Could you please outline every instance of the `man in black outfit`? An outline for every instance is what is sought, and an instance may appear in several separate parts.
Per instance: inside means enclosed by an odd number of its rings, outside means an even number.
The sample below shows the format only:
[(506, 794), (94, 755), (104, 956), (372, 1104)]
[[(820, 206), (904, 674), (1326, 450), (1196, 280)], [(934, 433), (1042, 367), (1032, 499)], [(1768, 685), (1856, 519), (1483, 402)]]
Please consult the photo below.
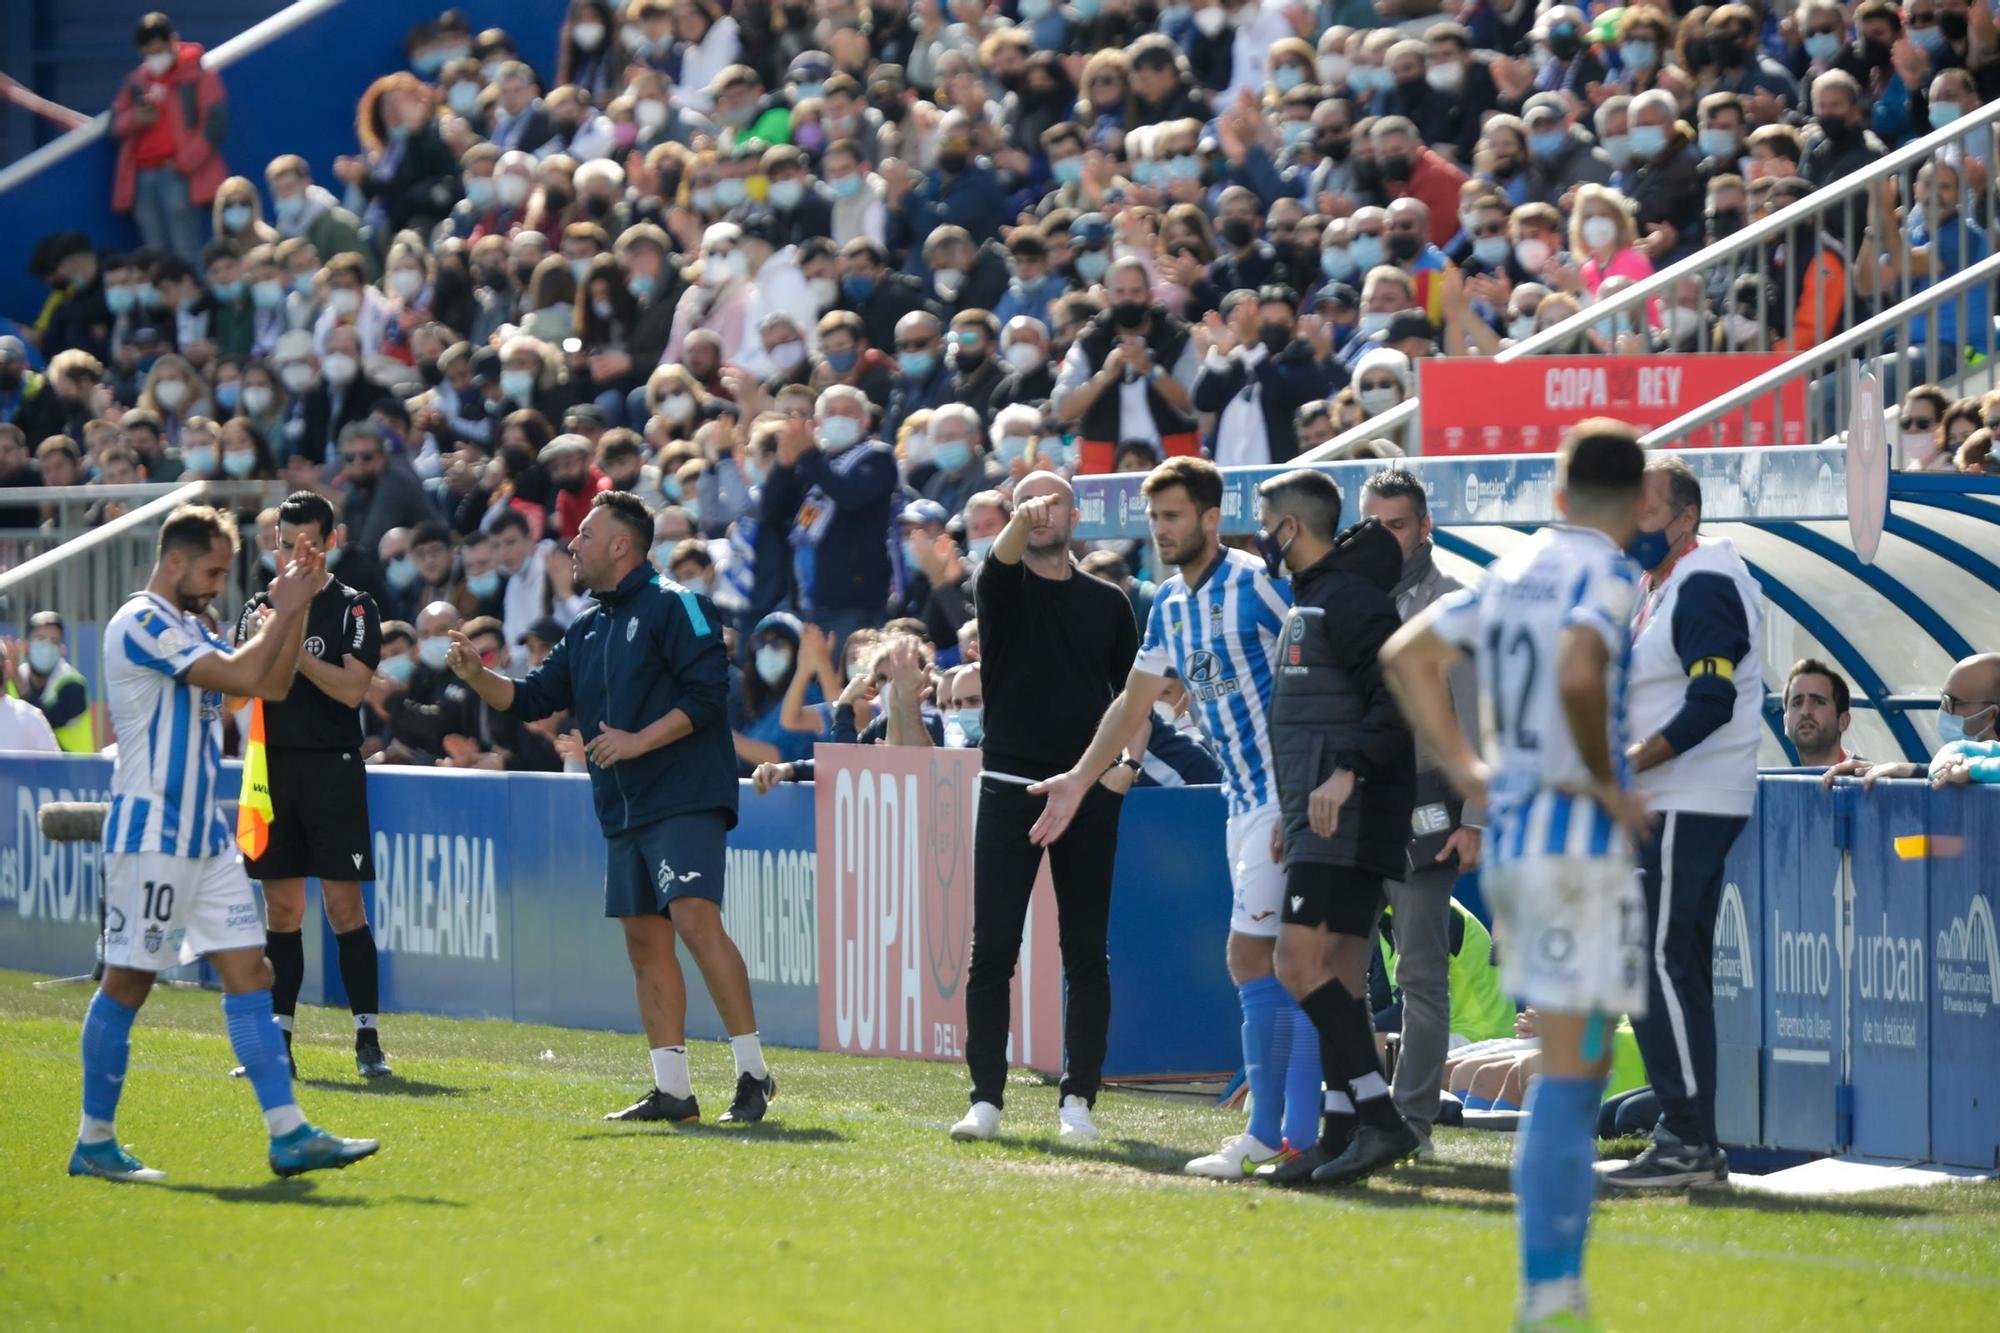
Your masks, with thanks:
[(1322, 472), (1297, 470), (1263, 482), (1260, 547), (1274, 574), (1291, 571), (1294, 599), (1280, 641), (1268, 724), (1281, 808), (1282, 843), (1271, 850), (1286, 865), (1286, 888), (1274, 961), (1277, 977), (1303, 1008), (1319, 1034), (1325, 1085), (1321, 1134), (1316, 1145), (1256, 1171), (1274, 1184), (1347, 1184), (1415, 1152), (1422, 1143), (1396, 1108), (1376, 1050), (1366, 986), (1372, 933), (1384, 903), (1384, 881), (1404, 876), (1416, 781), (1414, 739), (1383, 677), (1378, 651), (1401, 624), (1392, 596), (1404, 561), (1396, 538), (1373, 518), (1337, 535), (1342, 501), (1335, 481)]
[[(310, 605), (297, 674), (285, 699), (252, 703), (262, 711), (272, 812), (266, 846), (246, 862), (247, 873), (262, 882), (268, 918), (267, 953), (274, 971), (273, 1006), (289, 1052), (304, 969), (303, 930), (305, 878), (320, 879), (325, 912), (336, 934), (339, 970), (355, 1021), (356, 1070), (367, 1079), (390, 1074), (377, 1031), (379, 980), (377, 949), (365, 912), (360, 883), (374, 878), (359, 708), (381, 658), (382, 621), (374, 600), (328, 575)], [(334, 551), (346, 541), (329, 501), (312, 491), (290, 495), (279, 508), (280, 550), (292, 550), (301, 537), (318, 553)], [(249, 639), (271, 613), (268, 597), (261, 592), (247, 603), (237, 628), (239, 642)]]
[(1088, 1142), (1098, 1137), (1090, 1112), (1100, 1085), (1110, 1011), (1107, 936), (1111, 884), (1122, 797), (1137, 775), (1137, 763), (1115, 764), (1087, 794), (1060, 840), (1039, 843), (1033, 835), (1046, 804), (1033, 785), (1073, 768), (1129, 672), (1138, 647), (1136, 626), (1123, 592), (1081, 571), (1068, 549), (1076, 519), (1073, 489), (1059, 475), (1038, 471), (1022, 479), (1015, 491), (1016, 508), (975, 578), (985, 698), (983, 765), (975, 834), (973, 939), (967, 990), (967, 1061), (973, 1081), (970, 1112), (949, 1131), (956, 1141), (991, 1139), (998, 1130), (1005, 1084), (1010, 992), (1031, 892), (1047, 845), (1058, 909), (1061, 955), (1067, 994), (1064, 1017), (1065, 1073), (1060, 1085), (1060, 1135), (1065, 1141)]

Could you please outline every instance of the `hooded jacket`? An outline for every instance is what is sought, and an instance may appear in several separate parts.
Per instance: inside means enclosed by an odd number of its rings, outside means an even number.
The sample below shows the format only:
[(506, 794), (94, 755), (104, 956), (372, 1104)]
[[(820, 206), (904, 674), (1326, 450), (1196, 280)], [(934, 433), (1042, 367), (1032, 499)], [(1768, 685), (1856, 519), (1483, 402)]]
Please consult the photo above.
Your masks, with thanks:
[[(1284, 623), (1269, 718), (1288, 862), (1342, 866), (1400, 881), (1406, 874), (1416, 782), (1414, 740), (1383, 678), (1378, 651), (1401, 623), (1391, 596), (1403, 570), (1401, 547), (1377, 521), (1367, 520), (1341, 534), (1326, 558), (1293, 576), (1294, 604)], [(1343, 767), (1357, 778), (1331, 838), (1318, 838), (1309, 830), (1308, 805), (1312, 792)]]
[(159, 114), (171, 126), (174, 150), (171, 166), (186, 179), (191, 204), (204, 208), (212, 204), (228, 172), (219, 148), (227, 129), (226, 99), (219, 77), (202, 67), (204, 48), (198, 43), (180, 41), (174, 65), (161, 80), (152, 80), (143, 64), (127, 76), (115, 97), (112, 110), (112, 132), (119, 141), (111, 205), (115, 213), (131, 213), (136, 199), (137, 155), (140, 140), (150, 127), (140, 123), (138, 114), (155, 82), (165, 88), (166, 96), (157, 103)]

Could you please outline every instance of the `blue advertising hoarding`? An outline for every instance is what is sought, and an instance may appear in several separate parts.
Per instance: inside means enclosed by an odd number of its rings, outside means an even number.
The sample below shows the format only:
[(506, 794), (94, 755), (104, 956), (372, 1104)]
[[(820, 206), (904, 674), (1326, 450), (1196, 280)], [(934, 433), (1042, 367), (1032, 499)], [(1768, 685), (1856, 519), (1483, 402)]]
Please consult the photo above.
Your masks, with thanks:
[(1765, 1040), (1763, 1142), (1779, 1147), (1826, 1152), (1840, 1146), (1837, 1106), (1844, 1035), (1842, 955), (1839, 946), (1844, 867), (1835, 827), (1834, 804), (1846, 791), (1829, 796), (1815, 777), (1772, 777), (1759, 781), (1763, 876), (1762, 951), (1769, 985), (1763, 991)]
[(1910, 854), (1909, 838), (1921, 838), (1931, 815), (1932, 794), (1919, 784), (1883, 785), (1854, 803), (1851, 838), (1852, 934), (1849, 994), (1850, 1082), (1853, 1088), (1852, 1147), (1866, 1155), (1917, 1160), (1930, 1156), (1930, 1095), (1928, 1067), (1932, 1056), (1929, 1014), (1929, 861)]

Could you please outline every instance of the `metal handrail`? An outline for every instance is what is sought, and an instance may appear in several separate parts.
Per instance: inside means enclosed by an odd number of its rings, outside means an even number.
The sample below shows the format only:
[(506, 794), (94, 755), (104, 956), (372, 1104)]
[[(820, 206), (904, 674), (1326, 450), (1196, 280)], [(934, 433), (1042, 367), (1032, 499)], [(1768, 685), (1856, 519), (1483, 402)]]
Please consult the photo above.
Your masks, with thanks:
[(67, 561), (109, 544), (150, 523), (157, 523), (180, 504), (193, 502), (205, 493), (208, 483), (199, 481), (184, 484), (164, 495), (50, 551), (44, 552), (0, 574), (0, 596), (37, 577), (48, 573)]
[[(2000, 101), (1996, 101), (1890, 153), (1864, 169), (1805, 195), (1801, 199), (1680, 261), (1591, 304), (1561, 322), (1498, 351), (1491, 360), (1506, 364), (1568, 343), (1601, 320), (1644, 307), (1687, 278), (1701, 276), (1722, 263), (1771, 241), (1796, 223), (1843, 205), (1852, 197), (1870, 192), (1886, 178), (1929, 161), (1942, 149), (1984, 131), (1991, 141), (2000, 128)], [(1415, 396), (1298, 456), (1298, 462), (1325, 461), (1351, 447), (1378, 438), (1400, 439), (1420, 414), (1420, 399)], [(1970, 191), (1963, 192), (1961, 207), (1970, 199)]]
[(1912, 318), (1959, 297), (1982, 284), (2000, 280), (2000, 253), (1995, 253), (1904, 302), (1830, 338), (1746, 382), (1720, 397), (1692, 410), (1644, 435), (1641, 442), (1648, 448), (1659, 447), (1750, 406), (1827, 361), (1840, 358), (1908, 322)]

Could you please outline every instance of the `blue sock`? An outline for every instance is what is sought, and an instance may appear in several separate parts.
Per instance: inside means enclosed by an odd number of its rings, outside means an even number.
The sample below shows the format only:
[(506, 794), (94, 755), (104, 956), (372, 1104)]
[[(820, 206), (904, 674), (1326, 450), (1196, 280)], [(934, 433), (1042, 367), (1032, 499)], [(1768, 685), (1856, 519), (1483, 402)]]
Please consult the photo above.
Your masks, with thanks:
[(1494, 1108), (1491, 1100), (1468, 1091), (1462, 1097), (1465, 1110), (1485, 1111)]
[(1284, 1063), (1278, 1052), (1280, 1002), (1288, 998), (1276, 977), (1264, 976), (1238, 986), (1243, 1016), (1242, 1036), (1246, 1075), (1251, 1101), (1251, 1117), (1246, 1132), (1267, 1146), (1276, 1147), (1281, 1133), (1281, 1119), (1284, 1107)]
[[(282, 1130), (270, 1114), (290, 1108), (293, 1117), (297, 1114), (283, 1040), (274, 1016), (270, 989), (238, 994), (224, 994), (223, 1006), (228, 1032), (236, 1058), (244, 1068), (275, 1135)], [(285, 1123), (284, 1130), (296, 1127)], [(287, 1122), (291, 1116), (281, 1116)]]
[(131, 1031), (137, 1012), (99, 990), (89, 1004), (81, 1035), (81, 1058), (83, 1075), (82, 1108), (84, 1117), (109, 1124), (114, 1121), (129, 1060)]
[(1537, 1076), (1528, 1095), (1529, 1117), (1522, 1128), (1513, 1166), (1513, 1179), (1518, 1201), (1524, 1283), (1530, 1285), (1581, 1277), (1584, 1246), (1595, 1188), (1593, 1131), (1605, 1081), (1603, 1077), (1564, 1078)]
[(1492, 1101), (1490, 1109), (1497, 1112), (1518, 1112), (1522, 1109), (1520, 1105), (1504, 1098), (1497, 1098)]
[(1288, 1031), (1291, 1035), (1290, 1053), (1285, 1070), (1285, 1114), (1284, 1137), (1295, 1150), (1301, 1151), (1318, 1140), (1322, 1107), (1322, 1073), (1320, 1045), (1317, 1031), (1295, 999), (1286, 993), (1279, 1014), (1281, 1042)]

